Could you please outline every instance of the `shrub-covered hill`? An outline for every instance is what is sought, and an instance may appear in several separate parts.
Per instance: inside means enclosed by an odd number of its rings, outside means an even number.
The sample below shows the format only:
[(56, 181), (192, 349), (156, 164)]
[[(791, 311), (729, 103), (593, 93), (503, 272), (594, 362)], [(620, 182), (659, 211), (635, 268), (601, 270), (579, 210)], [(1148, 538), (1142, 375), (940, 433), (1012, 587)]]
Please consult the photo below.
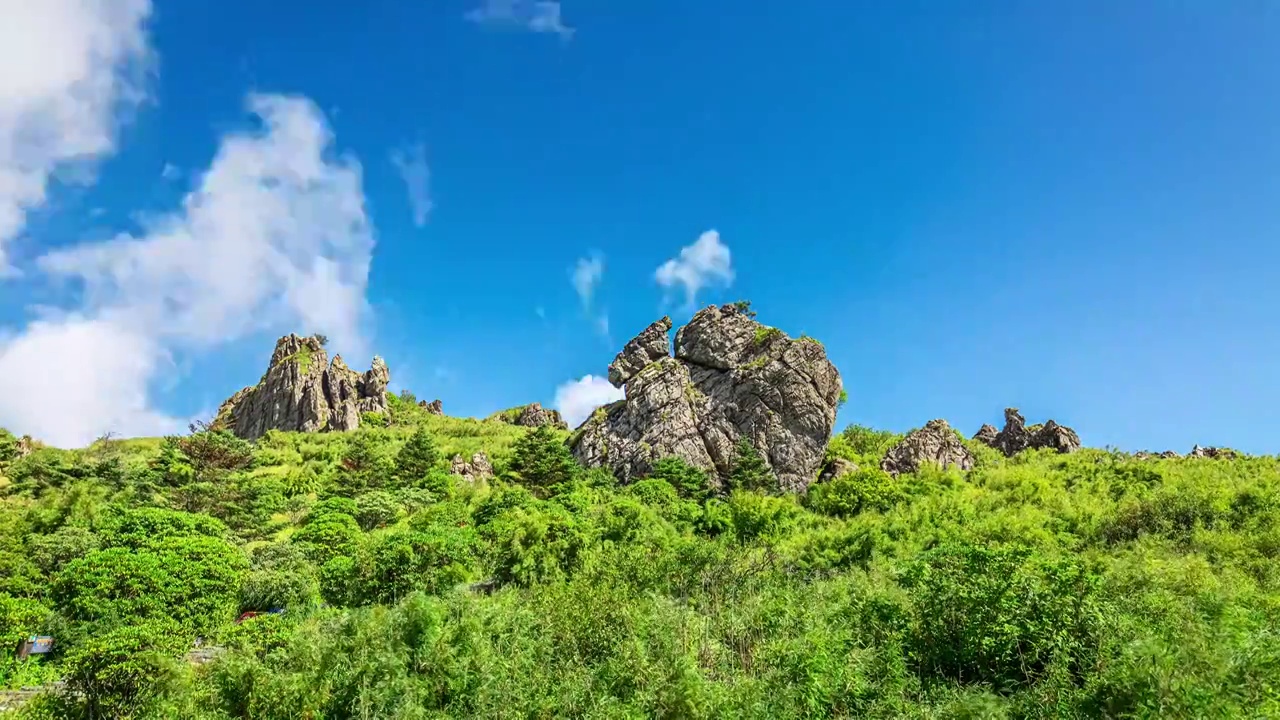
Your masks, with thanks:
[[(209, 430), (169, 439), (104, 440), (80, 452), (38, 448), (21, 456), (11, 435), (0, 436), (0, 640), (5, 652), (34, 632), (56, 637), (55, 653), (28, 662), (0, 659), (0, 689), (66, 681), (16, 711), (26, 717), (253, 718), (607, 717), (1256, 718), (1280, 717), (1280, 467), (1275, 458), (1138, 460), (1115, 451), (1024, 452), (1010, 458), (970, 441), (976, 467), (967, 472), (929, 467), (892, 478), (877, 463), (896, 436), (854, 427), (832, 440), (829, 450), (862, 468), (794, 495), (780, 493), (758, 459), (743, 451), (727, 486), (714, 488), (700, 472), (674, 460), (660, 462), (649, 478), (621, 487), (605, 472), (576, 465), (559, 430), (435, 416), (397, 397), (383, 427), (367, 421), (353, 434), (268, 434), (253, 444)], [(447, 457), (479, 451), (493, 459), (497, 477), (470, 483), (448, 473)], [(198, 638), (215, 659), (199, 665), (184, 659)], [(244, 610), (264, 613), (236, 623)]]

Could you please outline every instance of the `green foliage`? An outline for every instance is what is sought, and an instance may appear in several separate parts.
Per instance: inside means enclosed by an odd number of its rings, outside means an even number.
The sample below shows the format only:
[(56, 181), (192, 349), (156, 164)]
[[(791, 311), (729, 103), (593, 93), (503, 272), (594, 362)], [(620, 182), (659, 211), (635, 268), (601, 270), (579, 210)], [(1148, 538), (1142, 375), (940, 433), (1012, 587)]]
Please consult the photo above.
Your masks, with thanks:
[(389, 492), (383, 491), (372, 491), (356, 497), (354, 517), (361, 528), (366, 531), (393, 524), (403, 516), (403, 510), (397, 498)]
[(70, 653), (66, 661), (66, 693), (61, 715), (90, 718), (121, 718), (148, 717), (173, 667), (172, 656), (185, 647), (186, 636), (173, 624), (157, 620), (149, 623), (125, 625), (89, 639)]
[(360, 426), (372, 428), (387, 428), (391, 423), (391, 418), (388, 414), (380, 412), (365, 412), (360, 414)]
[[(1064, 457), (1040, 450), (1009, 458), (977, 446), (978, 466), (968, 472), (930, 468), (892, 478), (875, 468), (896, 435), (853, 426), (830, 441), (828, 452), (862, 468), (794, 495), (779, 492), (762, 458), (743, 448), (723, 484), (673, 457), (657, 461), (648, 476), (622, 486), (606, 470), (578, 468), (557, 430), (530, 431), (503, 422), (429, 416), (411, 398), (390, 398), (392, 425), (349, 433), (269, 433), (253, 443), (248, 465), (215, 434), (194, 433), (207, 450), (183, 450), (176, 439), (104, 440), (80, 452), (45, 449), (0, 464), (0, 640), (35, 631), (55, 635), (56, 653), (21, 663), (0, 658), (0, 688), (68, 679), (72, 692), (27, 703), (30, 717), (267, 718), (330, 717), (1030, 718), (1280, 716), (1280, 467), (1275, 458), (1137, 460), (1121, 453), (1086, 450)], [(495, 459), (499, 478), (473, 484), (446, 476), (439, 458), (478, 451)], [(197, 634), (227, 650), (221, 659), (194, 670), (179, 660)], [(234, 624), (237, 611), (286, 610)], [(401, 458), (420, 462), (408, 487)], [(417, 438), (428, 438), (438, 452), (416, 453)]]
[(580, 477), (581, 469), (567, 446), (553, 429), (545, 425), (529, 432), (515, 444), (514, 457), (508, 469), (508, 478), (523, 485), (540, 497), (547, 497), (556, 486), (574, 481)]
[(655, 462), (649, 473), (648, 477), (658, 480), (662, 480), (674, 487), (681, 497), (701, 501), (711, 496), (712, 487), (705, 471), (691, 465), (681, 458), (676, 456), (667, 456)]
[(403, 446), (396, 458), (395, 465), (395, 472), (401, 483), (412, 485), (421, 481), (434, 469), (441, 459), (439, 451), (431, 434), (427, 428), (419, 426)]
[(762, 492), (775, 492), (779, 489), (777, 479), (757, 449), (747, 438), (743, 437), (735, 447), (735, 456), (727, 480), (727, 487), (731, 490), (748, 490)]
[(1098, 580), (1079, 560), (1049, 556), (1026, 546), (983, 547), (970, 544), (948, 544), (927, 552), (911, 565), (904, 576), (904, 586), (916, 594), (916, 612), (908, 642), (912, 659), (922, 672), (966, 683), (986, 683), (1002, 690), (1034, 683), (1056, 664), (1067, 672), (1077, 674), (1097, 657), (1098, 642), (1096, 620), (1099, 611)]
[(740, 313), (745, 315), (750, 318), (756, 318), (756, 312), (752, 310), (750, 301), (746, 300), (739, 300), (730, 304), (737, 309)]
[(805, 499), (807, 507), (816, 512), (834, 517), (848, 518), (866, 510), (885, 512), (904, 497), (904, 491), (897, 480), (877, 467), (865, 468), (835, 478), (828, 482), (816, 484), (810, 487)]

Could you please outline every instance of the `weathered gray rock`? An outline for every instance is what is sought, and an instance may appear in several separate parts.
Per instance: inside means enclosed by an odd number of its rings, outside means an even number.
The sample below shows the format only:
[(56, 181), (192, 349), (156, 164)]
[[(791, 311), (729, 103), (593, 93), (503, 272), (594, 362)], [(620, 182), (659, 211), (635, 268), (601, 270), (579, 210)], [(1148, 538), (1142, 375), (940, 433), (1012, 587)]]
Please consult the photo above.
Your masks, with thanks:
[(669, 317), (665, 316), (652, 324), (629, 342), (608, 367), (608, 379), (615, 388), (622, 388), (629, 379), (653, 362), (670, 356), (670, 344), (669, 333), (672, 327), (672, 323)]
[(451, 473), (460, 477), (467, 481), (473, 482), (494, 477), (493, 466), (484, 452), (476, 452), (468, 462), (461, 454), (455, 455), (451, 460)]
[(888, 450), (881, 462), (881, 469), (895, 476), (903, 473), (916, 472), (925, 462), (934, 463), (944, 468), (955, 467), (963, 471), (971, 469), (974, 463), (973, 455), (963, 443), (961, 437), (943, 419), (933, 419), (922, 428), (914, 430)]
[(267, 371), (257, 385), (242, 389), (222, 404), (214, 423), (214, 427), (224, 427), (242, 438), (255, 439), (270, 430), (313, 432), (330, 430), (343, 431), (357, 429), (362, 412), (387, 412), (386, 390), (390, 372), (382, 358), (374, 357), (371, 370), (362, 374), (349, 368), (340, 356), (335, 356), (331, 364), (319, 339), (291, 334), (278, 340)]
[(989, 446), (995, 446), (999, 436), (999, 431), (993, 426), (989, 424), (984, 424), (974, 436), (973, 439)]
[(823, 460), (841, 390), (841, 378), (820, 344), (807, 338), (793, 339), (750, 318), (735, 306), (709, 307), (699, 312), (675, 336), (675, 357), (669, 356), (665, 340), (670, 321), (665, 318), (650, 326), (626, 346), (610, 366), (610, 380), (625, 385), (625, 399), (597, 410), (571, 438), (571, 449), (584, 465), (606, 467), (624, 481), (646, 474), (657, 459), (675, 455), (721, 479), (729, 473), (739, 439), (746, 438), (760, 453), (785, 490), (802, 490), (813, 481)]
[(1010, 457), (1025, 449), (1050, 448), (1060, 453), (1069, 453), (1080, 449), (1081, 445), (1078, 435), (1070, 428), (1062, 426), (1051, 420), (1041, 425), (1028, 428), (1023, 417), (1016, 408), (1005, 408), (1005, 427), (993, 436), (990, 432), (991, 426), (985, 424), (974, 437)]
[(439, 398), (429, 403), (426, 401), (420, 401), (418, 405), (430, 414), (439, 416), (443, 416), (444, 414), (442, 406), (442, 402)]
[(827, 482), (847, 474), (857, 472), (859, 468), (857, 464), (844, 458), (836, 457), (832, 457), (825, 462), (819, 472), (818, 478), (818, 482)]
[(515, 413), (510, 422), (515, 425), (534, 428), (549, 425), (561, 429), (568, 429), (567, 423), (563, 419), (559, 412), (553, 409), (543, 408), (540, 403), (535, 402), (525, 406)]

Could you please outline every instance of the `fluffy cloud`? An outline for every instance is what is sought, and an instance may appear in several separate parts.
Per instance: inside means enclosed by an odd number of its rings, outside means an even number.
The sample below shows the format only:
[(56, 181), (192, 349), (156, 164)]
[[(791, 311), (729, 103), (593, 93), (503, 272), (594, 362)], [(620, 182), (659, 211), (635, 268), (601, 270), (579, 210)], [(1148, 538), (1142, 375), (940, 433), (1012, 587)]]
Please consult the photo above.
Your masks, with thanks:
[(331, 156), (332, 133), (317, 107), (306, 98), (277, 95), (250, 95), (247, 108), (261, 120), (262, 129), (225, 136), (212, 164), (179, 210), (152, 223), (145, 234), (70, 247), (41, 257), (36, 265), (51, 276), (83, 286), (83, 302), (75, 313), (38, 321), (0, 346), (0, 424), (63, 446), (81, 445), (107, 430), (128, 434), (145, 433), (178, 424), (148, 407), (148, 388), (173, 351), (209, 349), (259, 330), (284, 328), (325, 333), (337, 349), (359, 356), (367, 350), (363, 326), (368, 316), (365, 289), (374, 240), (365, 212), (360, 165), (353, 159)]
[(83, 170), (93, 161), (113, 151), (118, 113), (143, 99), (142, 79), (150, 57), (145, 28), (151, 9), (150, 0), (0, 0), (0, 68), (6, 68), (0, 75), (0, 272), (13, 272), (4, 247), (22, 232), (28, 212), (44, 205), (49, 181), (58, 170)]
[(587, 258), (579, 258), (571, 274), (571, 281), (585, 308), (590, 308), (595, 290), (603, 276), (604, 269), (603, 258), (597, 254)]
[(596, 408), (623, 399), (625, 392), (612, 386), (605, 378), (587, 375), (578, 380), (567, 382), (557, 387), (555, 395), (555, 407), (562, 415), (570, 427), (576, 427), (586, 420)]
[(681, 249), (677, 257), (668, 260), (657, 269), (655, 276), (658, 283), (669, 290), (677, 286), (683, 286), (687, 304), (691, 306), (695, 303), (698, 292), (705, 287), (717, 286), (728, 287), (734, 281), (734, 272), (732, 268), (730, 250), (721, 240), (718, 231), (710, 230), (705, 232), (692, 244)]
[(391, 159), (405, 183), (415, 225), (420, 228), (425, 225), (433, 206), (430, 194), (430, 170), (427, 163), (425, 146), (419, 144), (407, 149), (396, 150), (392, 154)]
[(563, 23), (560, 1), (556, 0), (483, 0), (482, 5), (467, 14), (468, 19), (481, 24), (520, 27), (536, 33), (554, 33), (565, 39), (571, 37), (574, 30)]

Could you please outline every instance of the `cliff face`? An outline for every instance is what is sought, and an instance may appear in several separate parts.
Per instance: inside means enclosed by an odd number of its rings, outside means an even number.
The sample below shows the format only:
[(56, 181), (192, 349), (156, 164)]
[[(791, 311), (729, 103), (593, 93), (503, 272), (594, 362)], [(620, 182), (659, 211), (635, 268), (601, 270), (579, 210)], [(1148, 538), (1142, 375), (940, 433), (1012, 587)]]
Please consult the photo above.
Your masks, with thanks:
[(617, 387), (625, 387), (626, 399), (599, 410), (579, 428), (571, 444), (576, 457), (587, 466), (605, 466), (623, 481), (645, 474), (656, 460), (672, 454), (717, 476), (725, 476), (731, 468), (737, 443), (744, 437), (759, 451), (785, 490), (800, 490), (810, 485), (819, 470), (835, 419), (841, 388), (841, 378), (820, 344), (807, 338), (791, 339), (778, 330), (760, 324), (733, 305), (702, 309), (677, 333), (673, 358), (667, 334), (673, 325), (668, 317), (656, 322), (627, 344), (609, 368), (609, 380)]
[(330, 362), (321, 342), (316, 337), (301, 337), (292, 334), (278, 339), (267, 371), (257, 385), (243, 389), (224, 402), (214, 423), (245, 439), (254, 439), (271, 430), (310, 432), (352, 430), (358, 427), (362, 412), (387, 412), (386, 390), (389, 380), (389, 370), (381, 358), (375, 356), (370, 370), (362, 374), (350, 369), (338, 355)]

